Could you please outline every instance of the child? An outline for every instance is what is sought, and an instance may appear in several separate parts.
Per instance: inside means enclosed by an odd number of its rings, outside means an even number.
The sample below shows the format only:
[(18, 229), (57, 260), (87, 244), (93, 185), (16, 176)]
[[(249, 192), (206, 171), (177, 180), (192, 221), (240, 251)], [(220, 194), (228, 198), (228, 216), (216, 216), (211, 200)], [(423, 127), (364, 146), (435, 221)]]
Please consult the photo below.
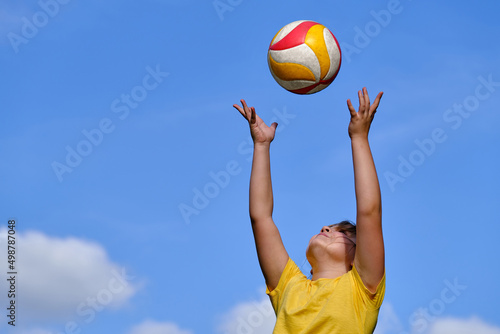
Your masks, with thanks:
[(351, 115), (348, 131), (351, 140), (357, 209), (356, 226), (346, 221), (337, 224), (322, 227), (319, 233), (310, 239), (306, 252), (307, 258), (312, 268), (312, 276), (309, 280), (290, 258), (284, 246), (277, 228), (272, 219), (273, 205), (273, 198), (270, 167), (270, 145), (274, 138), (277, 122), (268, 127), (256, 113), (254, 107), (248, 107), (245, 101), (241, 100), (242, 106), (233, 105), (248, 121), (254, 145), (253, 161), (250, 182), (249, 206), (251, 222), (259, 261), (267, 286), (267, 293), (270, 297), (277, 319), (273, 334), (373, 333), (385, 290), (385, 280), (384, 247), (381, 222), (381, 196), (377, 175), (368, 140), (370, 126), (383, 93), (379, 93), (371, 106), (367, 90), (363, 88), (358, 94), (359, 100), (359, 108), (357, 112), (349, 99), (347, 103)]

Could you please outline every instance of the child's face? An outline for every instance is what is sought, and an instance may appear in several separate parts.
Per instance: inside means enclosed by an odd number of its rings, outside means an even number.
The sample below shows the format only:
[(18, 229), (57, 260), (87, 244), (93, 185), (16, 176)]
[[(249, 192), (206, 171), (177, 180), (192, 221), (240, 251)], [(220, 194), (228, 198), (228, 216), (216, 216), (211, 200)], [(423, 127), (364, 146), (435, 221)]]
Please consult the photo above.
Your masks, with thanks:
[(327, 254), (337, 261), (347, 261), (351, 263), (354, 259), (356, 241), (356, 237), (350, 237), (343, 232), (337, 230), (331, 226), (324, 226), (319, 233), (315, 235), (310, 239), (307, 251), (308, 257), (312, 255), (317, 258), (320, 255), (328, 255)]

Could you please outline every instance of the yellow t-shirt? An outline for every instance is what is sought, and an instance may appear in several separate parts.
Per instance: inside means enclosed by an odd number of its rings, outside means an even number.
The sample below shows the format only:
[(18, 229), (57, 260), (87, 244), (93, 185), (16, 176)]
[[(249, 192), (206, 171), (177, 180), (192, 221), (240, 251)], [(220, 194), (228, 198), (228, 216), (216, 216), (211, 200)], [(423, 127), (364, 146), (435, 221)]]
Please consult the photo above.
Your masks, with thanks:
[(272, 291), (265, 291), (270, 297), (277, 319), (273, 334), (360, 334), (373, 333), (377, 322), (378, 313), (384, 297), (385, 289), (385, 273), (375, 293), (371, 293), (364, 285), (355, 267), (340, 277), (333, 279), (322, 278), (312, 281), (307, 278), (293, 261), (289, 259), (276, 288)]

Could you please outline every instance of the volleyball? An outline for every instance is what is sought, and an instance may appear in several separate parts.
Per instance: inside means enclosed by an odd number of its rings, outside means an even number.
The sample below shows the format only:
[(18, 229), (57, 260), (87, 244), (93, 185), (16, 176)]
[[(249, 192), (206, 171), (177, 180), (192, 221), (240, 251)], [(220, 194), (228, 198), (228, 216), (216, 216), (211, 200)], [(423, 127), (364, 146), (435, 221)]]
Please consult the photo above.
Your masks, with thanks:
[(310, 94), (318, 92), (329, 86), (337, 76), (341, 63), (341, 50), (338, 41), (330, 30), (317, 22), (306, 20), (299, 20), (286, 25), (275, 35), (270, 44), (268, 52), (268, 64), (272, 75), (278, 84), (289, 91), (298, 94)]

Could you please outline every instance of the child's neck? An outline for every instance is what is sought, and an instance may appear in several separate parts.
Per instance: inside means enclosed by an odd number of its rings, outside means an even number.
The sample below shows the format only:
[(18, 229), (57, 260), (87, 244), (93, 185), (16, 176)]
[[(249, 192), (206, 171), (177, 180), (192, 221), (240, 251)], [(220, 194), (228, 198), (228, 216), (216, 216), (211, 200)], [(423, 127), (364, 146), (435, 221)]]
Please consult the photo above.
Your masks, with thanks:
[(321, 278), (335, 279), (343, 275), (352, 269), (352, 265), (343, 263), (341, 264), (327, 264), (319, 265), (315, 268), (313, 268), (312, 272), (312, 276), (311, 280), (314, 281)]

